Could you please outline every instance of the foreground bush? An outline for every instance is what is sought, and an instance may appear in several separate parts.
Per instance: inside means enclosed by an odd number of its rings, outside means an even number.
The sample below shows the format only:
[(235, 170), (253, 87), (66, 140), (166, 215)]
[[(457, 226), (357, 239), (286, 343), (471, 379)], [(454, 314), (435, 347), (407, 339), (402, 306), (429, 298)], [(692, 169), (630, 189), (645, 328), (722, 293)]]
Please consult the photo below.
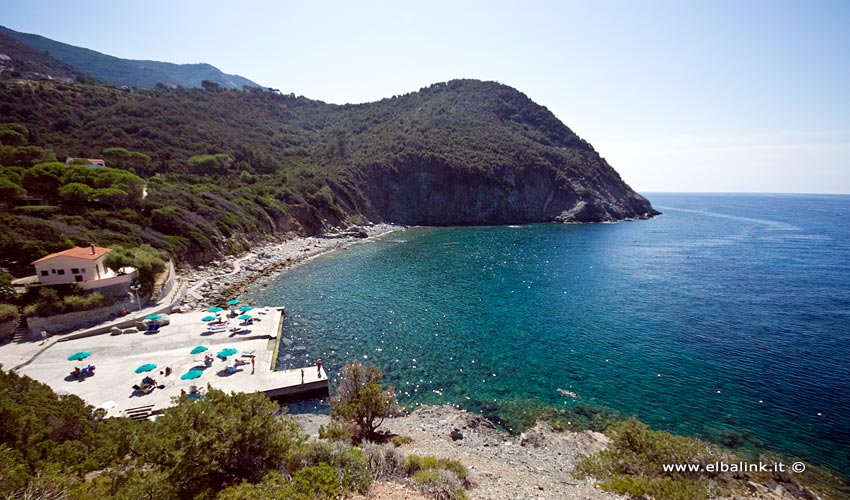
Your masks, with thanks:
[(738, 461), (717, 447), (693, 438), (675, 435), (662, 431), (651, 430), (647, 425), (635, 420), (629, 420), (612, 425), (605, 433), (613, 440), (607, 449), (584, 458), (577, 464), (575, 474), (579, 477), (593, 476), (601, 480), (598, 485), (604, 489), (639, 498), (644, 496), (664, 500), (697, 500), (715, 496), (726, 496), (734, 493), (737, 487), (733, 480), (719, 473), (697, 472), (664, 472), (663, 464), (698, 464), (703, 471), (706, 464), (721, 461)]
[(465, 487), (469, 485), (467, 480), (468, 474), (468, 469), (458, 461), (430, 456), (408, 455), (405, 461), (405, 468), (407, 475), (412, 477), (415, 487), (421, 491), (438, 500), (463, 500), (467, 498)]
[(279, 407), (261, 394), (226, 393), (211, 389), (200, 402), (185, 401), (170, 409), (156, 421), (151, 432), (141, 437), (145, 460), (149, 463), (157, 464), (165, 473), (181, 497), (196, 495), (200, 491), (216, 492), (229, 485), (239, 483), (243, 480), (257, 482), (268, 472), (280, 469), (285, 463), (286, 455), (303, 441), (298, 425), (290, 418), (275, 417)]
[[(357, 360), (345, 364), (342, 371), (341, 380), (336, 389), (337, 394), (331, 403), (331, 415), (334, 420), (347, 423), (354, 426), (349, 428), (355, 432), (353, 438), (354, 442), (360, 442), (364, 440), (374, 440), (376, 436), (376, 429), (383, 423), (384, 419), (398, 413), (399, 409), (393, 387), (383, 388), (382, 384), (383, 372), (373, 365), (366, 367)], [(345, 430), (338, 425), (333, 431), (337, 434)]]

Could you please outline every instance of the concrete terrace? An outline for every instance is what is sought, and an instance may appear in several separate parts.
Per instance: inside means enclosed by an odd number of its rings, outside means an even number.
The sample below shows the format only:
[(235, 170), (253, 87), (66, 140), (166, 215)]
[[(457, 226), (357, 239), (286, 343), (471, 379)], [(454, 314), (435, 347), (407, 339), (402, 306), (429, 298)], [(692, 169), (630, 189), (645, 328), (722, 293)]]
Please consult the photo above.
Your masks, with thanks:
[[(203, 389), (208, 385), (226, 392), (262, 392), (272, 397), (293, 397), (317, 391), (328, 391), (327, 375), (323, 368), (319, 376), (315, 365), (304, 367), (304, 380), (302, 384), (300, 369), (277, 371), (273, 370), (284, 313), (272, 307), (267, 314), (261, 316), (256, 308), (251, 314), (261, 319), (235, 333), (209, 333), (202, 318), (210, 313), (202, 311), (168, 315), (170, 324), (164, 326), (156, 333), (137, 333), (117, 335), (103, 334), (78, 338), (52, 338), (42, 347), (37, 340), (16, 349), (14, 344), (0, 346), (0, 360), (7, 370), (19, 365), (17, 372), (48, 384), (57, 392), (75, 394), (93, 406), (108, 408), (108, 416), (131, 416), (135, 409), (142, 408), (141, 414), (154, 413), (173, 405), (172, 398), (181, 394), (181, 389), (189, 392), (192, 385)], [(166, 387), (145, 395), (134, 391), (132, 386), (139, 383), (147, 374)], [(238, 352), (224, 361), (217, 357), (209, 368), (204, 367), (204, 354), (209, 353), (213, 355), (226, 348), (234, 348)], [(72, 369), (89, 365), (96, 365), (95, 375), (81, 380), (70, 375)], [(227, 373), (225, 369), (235, 358), (249, 361), (234, 373)], [(204, 373), (196, 380), (181, 380), (180, 376), (191, 369), (200, 369)], [(68, 361), (69, 356), (82, 350), (92, 354), (82, 361)], [(135, 374), (136, 368), (147, 363), (157, 364), (157, 368), (147, 373)], [(193, 355), (189, 352), (197, 345), (208, 346), (206, 353)], [(166, 367), (173, 369), (170, 376), (159, 374)], [(239, 320), (230, 319), (230, 328), (240, 325)], [(247, 352), (254, 355), (254, 373)], [(19, 366), (26, 357), (29, 363)]]

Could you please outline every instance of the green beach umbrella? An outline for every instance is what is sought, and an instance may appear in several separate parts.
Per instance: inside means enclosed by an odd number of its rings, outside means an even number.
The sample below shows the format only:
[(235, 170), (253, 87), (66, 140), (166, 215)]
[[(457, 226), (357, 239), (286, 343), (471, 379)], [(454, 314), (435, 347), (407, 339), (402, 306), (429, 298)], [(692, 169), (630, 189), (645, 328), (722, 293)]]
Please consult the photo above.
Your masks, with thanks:
[(157, 366), (156, 364), (148, 363), (149, 364), (144, 364), (139, 366), (135, 371), (137, 374), (150, 371), (156, 368)]
[(253, 307), (251, 306), (245, 305), (247, 306), (243, 306), (240, 308), (240, 312), (245, 312), (249, 311), (253, 309)]
[(214, 313), (223, 311), (223, 308), (219, 307), (213, 307), (207, 310), (209, 311), (207, 312)]
[(252, 318), (250, 317), (252, 316), (245, 314), (242, 315), (237, 318), (244, 321), (245, 321)]
[(203, 373), (201, 370), (191, 370), (181, 376), (182, 381), (183, 380), (190, 380), (195, 379), (200, 377)]
[(229, 305), (237, 305), (241, 302), (237, 299), (232, 299), (234, 300), (227, 301), (226, 304)]
[(201, 320), (205, 322), (213, 321), (217, 318), (214, 316), (206, 316)]
[(148, 316), (144, 319), (149, 320), (156, 320), (161, 319), (162, 316), (159, 314), (153, 314)]
[(190, 354), (199, 354), (209, 349), (208, 348), (208, 347), (200, 345), (193, 348), (190, 352)]
[(227, 348), (218, 352), (217, 356), (223, 358), (229, 357), (237, 352), (237, 349), (233, 348)]
[(73, 361), (80, 360), (87, 358), (89, 355), (90, 357), (90, 352), (84, 351), (80, 352), (78, 352), (73, 354), (66, 359)]

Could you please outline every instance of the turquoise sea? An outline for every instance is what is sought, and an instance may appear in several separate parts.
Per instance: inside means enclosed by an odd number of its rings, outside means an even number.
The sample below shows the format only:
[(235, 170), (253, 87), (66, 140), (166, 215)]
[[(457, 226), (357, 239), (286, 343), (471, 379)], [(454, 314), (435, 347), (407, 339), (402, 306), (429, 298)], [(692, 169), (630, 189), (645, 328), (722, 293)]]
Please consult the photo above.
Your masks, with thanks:
[[(374, 364), (386, 371), (385, 381), (396, 387), (402, 404), (449, 403), (482, 413), (514, 432), (542, 413), (560, 418), (566, 426), (591, 425), (634, 415), (654, 427), (726, 444), (747, 455), (767, 448), (845, 473), (850, 469), (850, 218), (850, 196), (780, 195), (651, 194), (647, 196), (664, 215), (647, 221), (583, 225), (540, 224), (505, 227), (412, 228), (328, 254), (273, 277), (246, 295), (256, 304), (285, 305), (288, 314), (278, 368), (313, 364), (320, 355), (330, 373), (352, 358)], [(309, 401), (295, 409), (326, 409), (326, 401)]]

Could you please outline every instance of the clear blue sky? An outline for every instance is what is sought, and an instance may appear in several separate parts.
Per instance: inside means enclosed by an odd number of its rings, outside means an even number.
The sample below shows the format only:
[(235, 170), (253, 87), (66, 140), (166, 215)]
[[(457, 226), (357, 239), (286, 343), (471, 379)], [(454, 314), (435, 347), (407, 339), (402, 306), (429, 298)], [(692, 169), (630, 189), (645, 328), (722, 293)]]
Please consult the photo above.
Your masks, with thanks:
[(334, 1), (83, 1), (0, 0), (0, 25), (125, 58), (159, 60), (180, 63), (208, 62), (229, 73), (239, 74), (266, 86), (334, 103), (368, 102), (457, 77), (493, 80), (513, 86), (549, 109), (600, 152), (638, 191), (810, 192), (850, 194), (850, 1), (751, 1), (747, 0), (607, 1)]

